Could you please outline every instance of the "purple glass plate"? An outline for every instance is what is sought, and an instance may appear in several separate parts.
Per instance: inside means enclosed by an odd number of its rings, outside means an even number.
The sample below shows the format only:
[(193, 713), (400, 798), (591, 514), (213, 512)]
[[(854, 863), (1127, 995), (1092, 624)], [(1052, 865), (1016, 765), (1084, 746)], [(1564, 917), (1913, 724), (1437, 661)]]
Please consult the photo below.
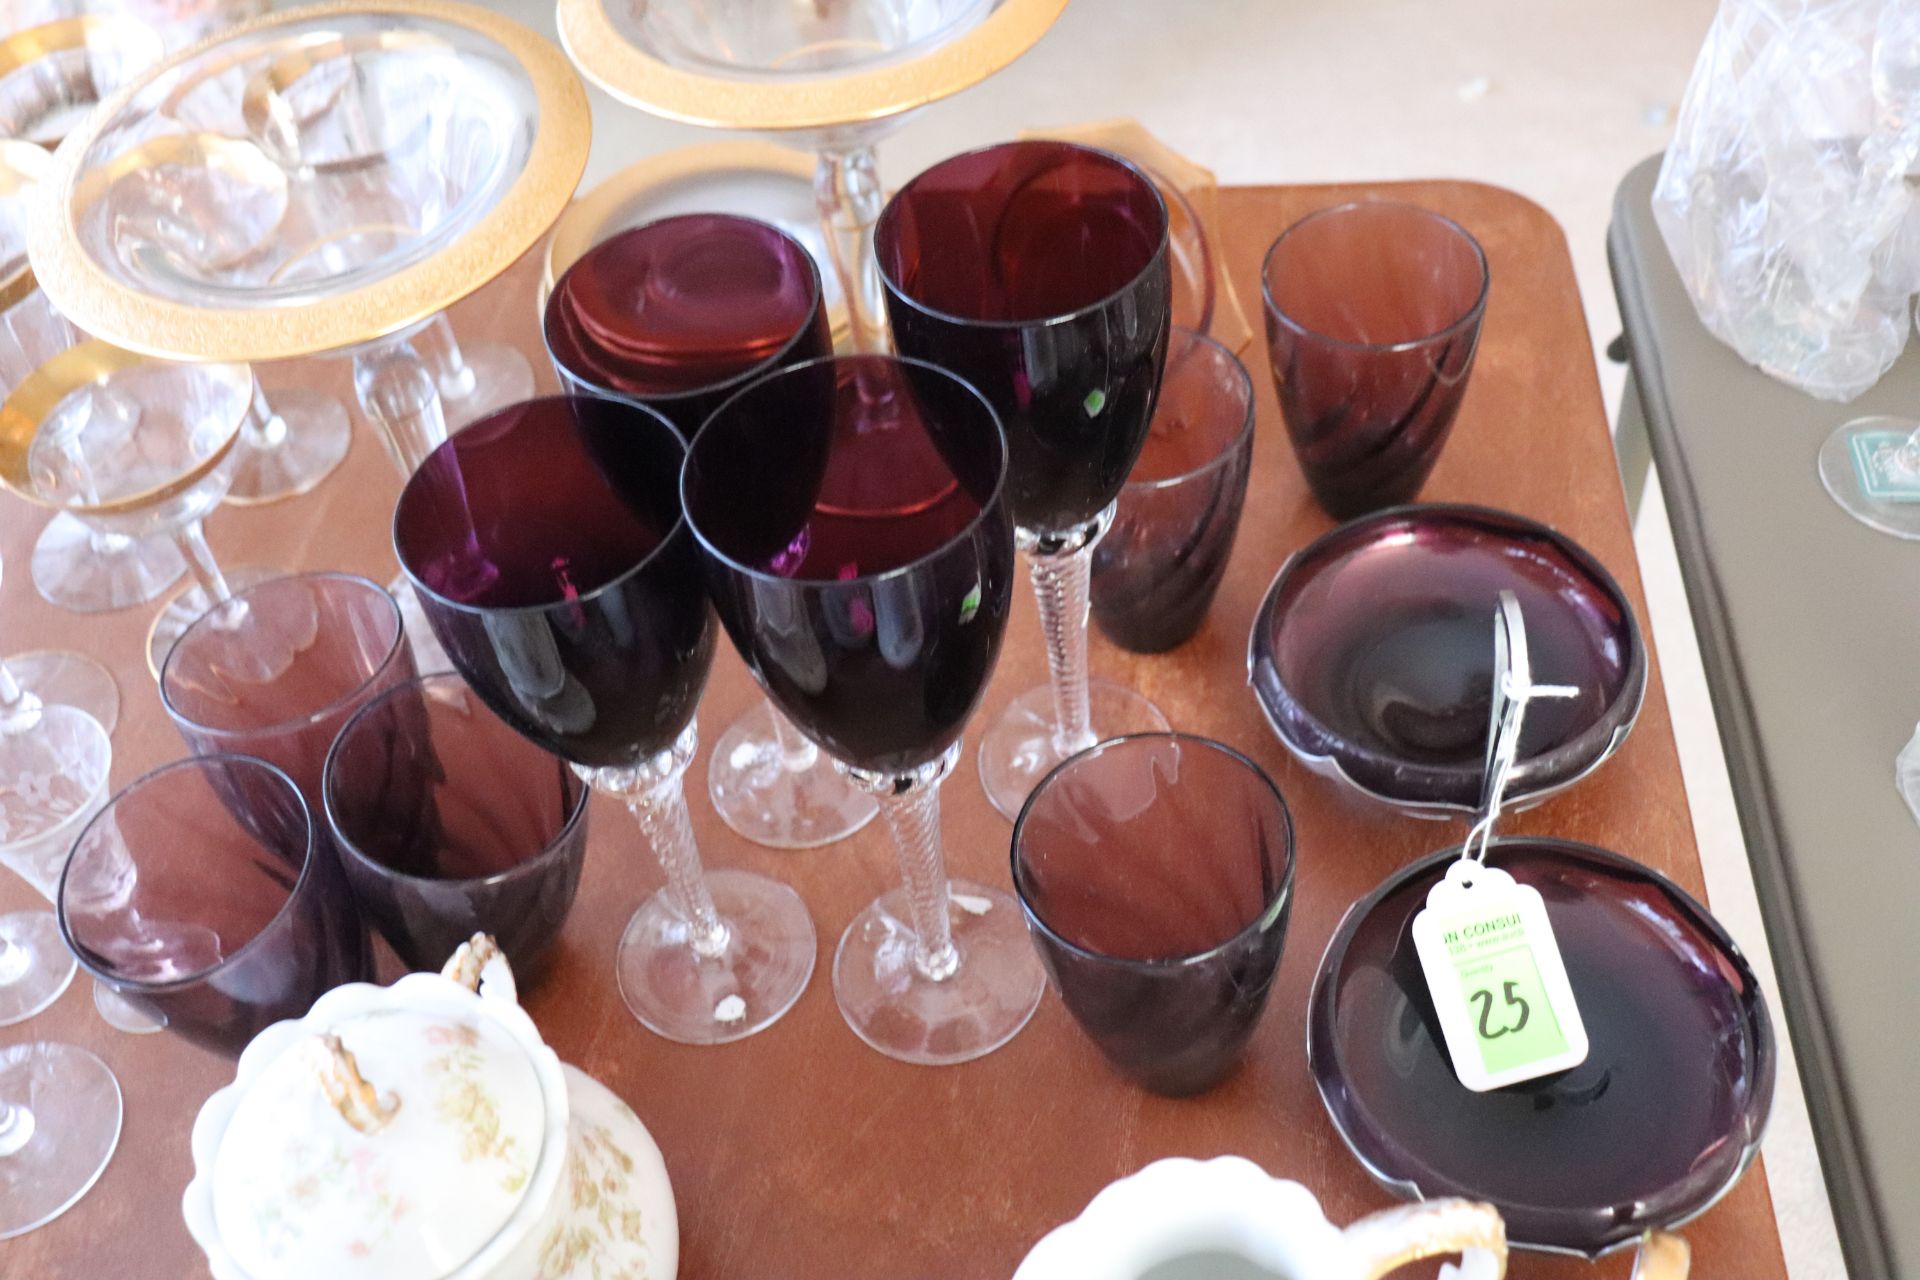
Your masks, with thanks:
[(1462, 1195), (1498, 1206), (1515, 1246), (1595, 1257), (1633, 1242), (1647, 1229), (1676, 1227), (1707, 1209), (1737, 1181), (1757, 1150), (1774, 1092), (1775, 1046), (1767, 1007), (1745, 958), (1706, 910), (1664, 876), (1618, 855), (1572, 842), (1526, 836), (1493, 841), (1487, 861), (1542, 892), (1591, 1044), (1588, 1060), (1570, 1071), (1479, 1095), (1464, 1088), (1453, 1074), (1410, 936), (1411, 921), (1458, 850), (1444, 851), (1404, 869), (1348, 911), (1321, 961), (1309, 1004), (1307, 1057), (1323, 1102), (1347, 1145), (1375, 1179), (1406, 1199)]
[(1647, 682), (1645, 648), (1629, 603), (1611, 575), (1579, 545), (1538, 522), (1500, 511), (1464, 505), (1418, 504), (1389, 509), (1345, 523), (1291, 556), (1281, 568), (1255, 618), (1249, 646), (1249, 681), (1281, 742), (1312, 769), (1415, 816), (1477, 811), (1482, 787), (1493, 663), (1492, 618), (1501, 590), (1514, 591), (1525, 615), (1536, 681), (1579, 687), (1574, 699), (1534, 701), (1529, 711), (1507, 802), (1524, 806), (1577, 781), (1599, 766), (1624, 740), (1639, 712)]

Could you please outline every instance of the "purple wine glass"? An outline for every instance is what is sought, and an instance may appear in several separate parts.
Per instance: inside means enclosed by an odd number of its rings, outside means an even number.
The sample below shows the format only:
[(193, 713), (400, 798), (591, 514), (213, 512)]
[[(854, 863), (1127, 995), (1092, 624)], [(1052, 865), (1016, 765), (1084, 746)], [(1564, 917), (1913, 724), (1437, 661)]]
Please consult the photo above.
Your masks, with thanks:
[(235, 1057), (259, 1031), (276, 1021), (302, 1016), (319, 995), (343, 983), (372, 980), (368, 938), (340, 870), (321, 844), (312, 814), (294, 781), (279, 768), (251, 757), (217, 754), (190, 757), (155, 769), (116, 794), (79, 835), (59, 884), (57, 910), (63, 936), (84, 969), (155, 1020), (201, 1046)]
[(574, 901), (586, 854), (588, 787), (567, 765), (493, 715), (458, 675), (441, 672), (395, 687), (357, 713), (338, 736), (328, 757), (324, 785), (326, 816), (349, 883), (365, 915), (411, 969), (433, 970), (476, 932), (492, 935), (522, 981), (537, 980)]
[(1011, 1039), (1031, 1017), (1044, 984), (1012, 900), (1004, 891), (946, 877), (939, 832), (939, 785), (958, 759), (960, 736), (981, 695), (1002, 643), (1012, 592), (1013, 538), (1005, 494), (1006, 444), (991, 406), (964, 381), (933, 365), (881, 356), (849, 356), (794, 366), (756, 382), (718, 410), (691, 447), (683, 479), (684, 500), (720, 617), (747, 664), (774, 701), (861, 786), (876, 797), (895, 843), (906, 886), (883, 895), (850, 924), (836, 951), (833, 983), (843, 1015), (867, 1044), (900, 1060), (942, 1065), (979, 1057)]
[(1184, 1097), (1208, 1090), (1232, 1072), (1264, 1010), (1284, 944), (1295, 864), (1291, 815), (1277, 787), (1255, 763), (1224, 745), (1191, 735), (1163, 734), (1112, 739), (1064, 761), (1034, 790), (1014, 827), (1013, 880), (1039, 953), (1069, 1011), (1116, 1069), (1155, 1093)]
[[(546, 305), (543, 325), (548, 350), (562, 385), (573, 392), (636, 401), (660, 411), (690, 441), (720, 403), (765, 372), (832, 353), (831, 332), (816, 264), (805, 246), (772, 225), (735, 214), (703, 213), (669, 217), (618, 233), (590, 249), (562, 275)], [(869, 822), (877, 810), (871, 798), (852, 786), (765, 701), (723, 731), (710, 754), (707, 785), (716, 810), (734, 831), (753, 842), (777, 848), (812, 848), (841, 840)]]
[(1347, 912), (1320, 963), (1308, 1009), (1308, 1062), (1334, 1126), (1363, 1165), (1388, 1189), (1407, 1198), (1465, 1197), (1498, 1207), (1515, 1246), (1597, 1256), (1635, 1243), (1649, 1228), (1669, 1229), (1705, 1210), (1730, 1188), (1755, 1156), (1774, 1093), (1776, 1052), (1767, 1005), (1746, 959), (1708, 912), (1666, 877), (1614, 853), (1561, 840), (1521, 836), (1492, 841), (1486, 860), (1542, 894), (1591, 1045), (1581, 1066), (1521, 1084), (1476, 1094), (1455, 1077), (1410, 934), (1410, 922), (1460, 850), (1448, 850), (1403, 869)]
[(474, 424), (438, 447), (408, 482), (394, 514), (395, 547), (434, 632), (459, 672), (493, 711), (524, 736), (571, 763), (589, 785), (628, 806), (666, 871), (667, 885), (636, 910), (619, 945), (615, 965), (623, 997), (638, 1020), (662, 1036), (685, 1043), (717, 1044), (738, 1039), (770, 1026), (797, 1000), (813, 970), (816, 948), (813, 926), (798, 895), (777, 881), (735, 869), (704, 873), (681, 786), (697, 744), (694, 710), (712, 663), (715, 627), (678, 494), (685, 444), (666, 418), (643, 406), (603, 399), (555, 397), (516, 405)]
[(1113, 525), (1094, 550), (1090, 587), (1093, 620), (1110, 641), (1133, 652), (1158, 653), (1177, 647), (1198, 631), (1225, 574), (1244, 506), (1250, 472), (1254, 432), (1253, 386), (1245, 367), (1226, 347), (1201, 333), (1175, 328), (1147, 442), (1118, 500)]
[(1166, 356), (1172, 299), (1167, 210), (1151, 179), (1120, 157), (1074, 144), (1039, 140), (1003, 144), (951, 158), (922, 173), (892, 198), (876, 226), (876, 249), (896, 344), (902, 354), (945, 366), (979, 389), (1003, 420), (1009, 445), (1008, 503), (1038, 599), (1049, 661), (1050, 686), (1020, 695), (988, 730), (979, 754), (982, 782), (996, 808), (1012, 819), (1039, 779), (1061, 760), (1107, 736), (1168, 729), (1161, 713), (1136, 692), (1088, 679), (1086, 651), (1090, 556), (1113, 520), (1113, 505), (1145, 441)]
[(1452, 220), (1412, 205), (1369, 201), (1322, 210), (1292, 225), (1270, 248), (1261, 274), (1268, 346), (1278, 399), (1296, 455), (1317, 502), (1338, 520), (1413, 500), (1433, 468), (1455, 418), (1473, 363), (1490, 283), (1486, 256), (1472, 236)]
[(1418, 504), (1351, 520), (1299, 550), (1283, 565), (1255, 618), (1249, 645), (1249, 681), (1276, 735), (1307, 765), (1374, 799), (1412, 813), (1476, 813), (1481, 806), (1494, 652), (1487, 626), (1502, 591), (1513, 591), (1525, 617), (1536, 680), (1577, 688), (1576, 696), (1532, 703), (1508, 793), (1509, 804), (1527, 805), (1584, 777), (1617, 751), (1636, 719), (1647, 685), (1646, 651), (1630, 604), (1612, 576), (1583, 548), (1546, 526), (1517, 515), (1465, 505)]

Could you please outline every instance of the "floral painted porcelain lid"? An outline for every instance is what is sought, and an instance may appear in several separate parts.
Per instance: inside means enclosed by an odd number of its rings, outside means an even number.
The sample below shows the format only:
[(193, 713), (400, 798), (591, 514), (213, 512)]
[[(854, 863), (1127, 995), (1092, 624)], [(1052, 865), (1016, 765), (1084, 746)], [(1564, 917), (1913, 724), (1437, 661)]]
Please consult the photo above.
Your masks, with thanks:
[[(289, 1046), (259, 1074), (236, 1107), (213, 1162), (212, 1201), (219, 1234), (228, 1253), (250, 1276), (280, 1280), (354, 1280), (370, 1277), (436, 1280), (458, 1272), (504, 1230), (523, 1204), (552, 1129), (541, 1073), (517, 1035), (474, 1001), (469, 1012), (391, 1005), (355, 1013)], [(565, 1142), (564, 1118), (553, 1141)]]

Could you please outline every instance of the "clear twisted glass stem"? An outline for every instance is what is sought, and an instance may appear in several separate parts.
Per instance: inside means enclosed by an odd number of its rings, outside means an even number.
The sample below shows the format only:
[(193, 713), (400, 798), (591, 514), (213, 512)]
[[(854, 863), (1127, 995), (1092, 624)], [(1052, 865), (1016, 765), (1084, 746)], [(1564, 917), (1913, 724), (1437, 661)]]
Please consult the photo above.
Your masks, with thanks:
[(780, 756), (782, 767), (790, 772), (802, 772), (813, 767), (817, 763), (819, 752), (817, 746), (794, 726), (768, 698), (767, 702), (775, 744)]
[(940, 982), (953, 976), (961, 968), (961, 957), (952, 940), (949, 889), (940, 834), (939, 787), (957, 762), (960, 747), (956, 744), (941, 757), (911, 774), (887, 775), (843, 767), (852, 780), (875, 795), (881, 815), (893, 839), (907, 897), (914, 935), (913, 966), (926, 978)]
[(815, 176), (816, 203), (834, 268), (848, 312), (851, 347), (856, 353), (883, 353), (890, 349), (881, 279), (874, 251), (874, 228), (886, 202), (877, 171), (877, 157), (871, 145), (841, 150), (823, 150), (818, 153)]
[(173, 533), (172, 540), (181, 553), (194, 580), (206, 594), (210, 604), (220, 604), (231, 600), (232, 593), (205, 538), (203, 523), (198, 519)]
[(1112, 522), (1115, 507), (1109, 506), (1092, 520), (1060, 535), (1019, 532), (1020, 549), (1026, 554), (1043, 630), (1054, 710), (1054, 746), (1062, 758), (1095, 745), (1097, 739), (1091, 723), (1087, 638), (1090, 603), (1090, 573), (1093, 550)]
[(392, 461), (404, 477), (410, 477), (436, 446), (448, 437), (438, 382), (409, 340), (397, 340), (354, 354), (354, 379), (357, 397), (363, 411), (378, 429)]
[(638, 765), (625, 768), (575, 768), (588, 785), (616, 796), (632, 813), (666, 874), (666, 898), (689, 924), (689, 945), (699, 956), (716, 957), (724, 953), (729, 941), (729, 929), (720, 918), (708, 887), (684, 795), (683, 778), (697, 747), (697, 726), (691, 722), (672, 746)]

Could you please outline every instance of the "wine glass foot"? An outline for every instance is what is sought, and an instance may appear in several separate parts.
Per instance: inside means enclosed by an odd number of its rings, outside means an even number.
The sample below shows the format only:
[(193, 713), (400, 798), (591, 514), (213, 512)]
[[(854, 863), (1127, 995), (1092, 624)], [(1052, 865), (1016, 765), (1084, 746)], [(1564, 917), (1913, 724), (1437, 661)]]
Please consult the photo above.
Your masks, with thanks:
[(394, 598), (400, 612), (403, 631), (412, 652), (416, 671), (422, 675), (454, 671), (453, 665), (432, 629), (411, 582), (403, 573), (388, 584), (387, 589)]
[[(1050, 687), (1040, 686), (1017, 697), (991, 725), (981, 741), (977, 762), (982, 783), (993, 806), (1009, 820), (1015, 819), (1034, 787), (1066, 757), (1055, 747), (1053, 702)], [(1092, 728), (1100, 740), (1134, 734), (1170, 731), (1169, 721), (1150, 700), (1132, 690), (1106, 681), (1090, 680), (1089, 689)]]
[[(74, 976), (77, 963), (61, 937), (56, 918), (51, 911), (26, 911), (0, 916), (0, 937), (8, 944), (0, 952), (0, 1027), (21, 1023), (44, 1010), (64, 992)], [(4, 1185), (5, 1174), (0, 1164), (0, 1186)]]
[(1895, 454), (1920, 426), (1915, 420), (1886, 416), (1868, 416), (1847, 421), (1833, 431), (1821, 447), (1818, 460), (1820, 478), (1830, 496), (1855, 519), (1883, 533), (1909, 540), (1920, 540), (1920, 472), (1906, 467)]
[(666, 1039), (689, 1044), (724, 1044), (754, 1034), (778, 1020), (803, 993), (816, 963), (817, 939), (811, 919), (799, 895), (782, 883), (741, 870), (721, 869), (707, 872), (706, 883), (718, 914), (730, 932), (726, 948), (718, 957), (702, 957), (690, 946), (690, 925), (661, 892), (653, 896), (631, 917), (616, 954), (616, 969), (620, 991), (630, 1011), (642, 1024)]
[(450, 433), (497, 410), (534, 397), (535, 381), (531, 364), (517, 349), (504, 344), (477, 342), (460, 346), (466, 370), (472, 375), (472, 385), (460, 394), (443, 384), (441, 388), (447, 428)]
[(96, 1012), (107, 1025), (125, 1034), (142, 1035), (157, 1033), (165, 1029), (167, 1020), (140, 1009), (104, 983), (95, 980), (93, 988), (93, 1002)]
[(1025, 1026), (1037, 1007), (1046, 983), (1018, 904), (1007, 893), (963, 880), (949, 881), (950, 927), (961, 965), (953, 975), (939, 982), (923, 976), (914, 965), (915, 940), (905, 888), (885, 893), (856, 917), (842, 936), (834, 959), (833, 986), (844, 1018), (862, 1040), (890, 1058), (925, 1065), (950, 1065), (978, 1058), (1005, 1044)]
[(21, 1128), (0, 1131), (0, 1240), (20, 1235), (56, 1218), (87, 1194), (106, 1167), (119, 1141), (123, 1109), (120, 1087), (112, 1072), (97, 1056), (75, 1046), (39, 1041), (0, 1048), (0, 1104), (20, 1107), (31, 1119), (15, 1121)]
[(752, 709), (735, 721), (718, 738), (708, 765), (709, 796), (723, 821), (740, 836), (762, 846), (785, 849), (809, 849), (834, 843), (854, 834), (878, 813), (873, 797), (853, 787), (822, 752), (814, 752), (814, 762), (805, 769), (789, 769), (776, 736), (772, 708), (761, 698)]
[(0, 659), (23, 689), (38, 697), (43, 704), (69, 706), (90, 714), (110, 735), (116, 727), (120, 700), (116, 680), (106, 668), (92, 659), (71, 651), (32, 651)]
[(127, 608), (158, 598), (185, 573), (186, 565), (179, 551), (166, 538), (98, 538), (93, 530), (71, 514), (63, 512), (53, 516), (35, 543), (31, 558), (31, 577), (40, 595), (50, 603), (71, 612), (89, 614)]
[[(149, 671), (157, 682), (166, 656), (182, 634), (211, 607), (211, 600), (197, 582), (176, 593), (163, 604), (148, 632), (146, 648)], [(222, 574), (231, 592), (238, 593), (259, 583), (283, 576), (285, 571), (257, 566), (240, 566), (232, 569), (223, 569)]]
[(301, 388), (273, 392), (270, 404), (284, 425), (284, 433), (273, 445), (252, 445), (243, 434), (235, 448), (235, 470), (225, 501), (235, 505), (263, 505), (310, 492), (344, 460), (352, 440), (348, 411), (337, 398)]

